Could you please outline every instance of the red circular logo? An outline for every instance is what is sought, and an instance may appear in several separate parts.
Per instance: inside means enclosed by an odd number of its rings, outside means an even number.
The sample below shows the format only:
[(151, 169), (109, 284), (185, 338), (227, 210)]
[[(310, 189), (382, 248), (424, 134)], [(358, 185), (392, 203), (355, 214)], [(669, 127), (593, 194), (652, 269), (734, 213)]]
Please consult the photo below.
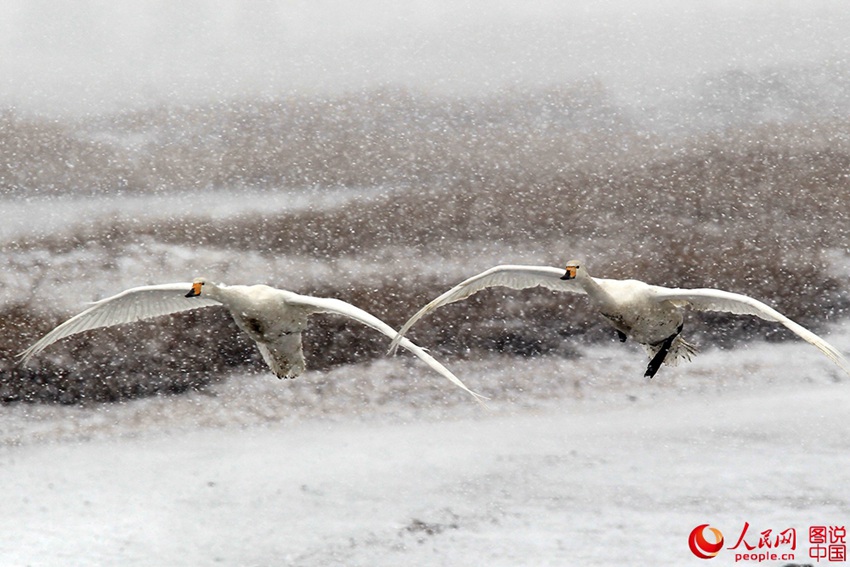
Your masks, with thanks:
[[(724, 542), (722, 533), (717, 529), (709, 526), (709, 524), (702, 524), (693, 529), (689, 536), (689, 545), (690, 549), (694, 555), (702, 559), (710, 559), (716, 556), (722, 548)], [(706, 539), (705, 534), (706, 529), (712, 533), (714, 542), (710, 542)]]

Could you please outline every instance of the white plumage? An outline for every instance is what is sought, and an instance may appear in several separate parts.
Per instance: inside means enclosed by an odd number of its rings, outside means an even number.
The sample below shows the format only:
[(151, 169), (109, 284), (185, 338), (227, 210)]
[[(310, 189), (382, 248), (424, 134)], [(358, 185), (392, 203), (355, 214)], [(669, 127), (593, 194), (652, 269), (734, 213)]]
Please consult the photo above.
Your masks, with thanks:
[(320, 312), (339, 314), (353, 319), (386, 335), (417, 356), (433, 369), (478, 399), (482, 397), (467, 388), (457, 377), (421, 348), (405, 338), (401, 337), (387, 324), (365, 311), (338, 299), (311, 297), (262, 285), (217, 285), (198, 277), (193, 283), (176, 283), (136, 287), (97, 302), (84, 311), (61, 324), (20, 354), (23, 364), (56, 341), (74, 334), (93, 329), (127, 323), (173, 313), (211, 306), (222, 305), (228, 309), (238, 326), (256, 342), (265, 362), (279, 378), (294, 378), (305, 370), (301, 336), (309, 315)]
[(651, 378), (663, 363), (674, 365), (680, 358), (689, 360), (696, 350), (681, 337), (683, 321), (682, 308), (687, 307), (700, 311), (714, 311), (751, 315), (770, 321), (780, 323), (817, 348), (850, 376), (850, 366), (838, 350), (823, 339), (762, 302), (748, 296), (716, 289), (678, 289), (652, 285), (636, 280), (617, 280), (591, 277), (580, 262), (571, 260), (564, 269), (537, 266), (503, 265), (489, 269), (458, 284), (423, 307), (407, 321), (391, 344), (390, 353), (394, 352), (401, 339), (420, 318), (444, 305), (464, 299), (486, 288), (497, 286), (520, 289), (542, 286), (553, 290), (587, 295), (592, 303), (613, 325), (623, 341), (628, 337), (645, 346), (651, 359), (645, 375)]

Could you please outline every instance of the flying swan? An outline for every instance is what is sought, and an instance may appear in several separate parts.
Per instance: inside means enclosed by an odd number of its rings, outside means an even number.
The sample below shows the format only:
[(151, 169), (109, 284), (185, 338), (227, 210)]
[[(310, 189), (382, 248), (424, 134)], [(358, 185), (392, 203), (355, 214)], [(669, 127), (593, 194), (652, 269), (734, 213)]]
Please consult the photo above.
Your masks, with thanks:
[(504, 265), (494, 267), (464, 281), (427, 304), (408, 320), (391, 343), (390, 354), (394, 352), (406, 333), (420, 318), (444, 305), (464, 299), (486, 288), (498, 286), (520, 289), (542, 286), (553, 290), (587, 295), (595, 308), (612, 323), (621, 341), (625, 341), (629, 337), (646, 348), (650, 360), (644, 376), (652, 379), (662, 364), (675, 365), (679, 359), (691, 360), (697, 349), (681, 337), (683, 326), (683, 307), (688, 306), (699, 311), (716, 311), (752, 315), (771, 321), (780, 323), (817, 348), (850, 376), (850, 366), (837, 349), (815, 334), (763, 303), (748, 296), (716, 289), (679, 289), (650, 285), (641, 281), (593, 278), (579, 261), (570, 261), (564, 269), (538, 266)]
[(237, 325), (255, 341), (263, 358), (275, 375), (280, 378), (294, 378), (305, 370), (301, 333), (307, 325), (308, 315), (321, 312), (347, 316), (384, 334), (420, 358), (430, 367), (479, 400), (483, 397), (470, 390), (451, 372), (421, 348), (407, 339), (397, 335), (396, 331), (376, 317), (346, 302), (336, 299), (307, 296), (262, 285), (218, 285), (197, 277), (192, 283), (175, 283), (136, 287), (96, 302), (89, 308), (58, 326), (20, 354), (22, 364), (58, 340), (84, 331), (147, 319), (163, 315), (205, 307), (222, 305), (228, 309)]

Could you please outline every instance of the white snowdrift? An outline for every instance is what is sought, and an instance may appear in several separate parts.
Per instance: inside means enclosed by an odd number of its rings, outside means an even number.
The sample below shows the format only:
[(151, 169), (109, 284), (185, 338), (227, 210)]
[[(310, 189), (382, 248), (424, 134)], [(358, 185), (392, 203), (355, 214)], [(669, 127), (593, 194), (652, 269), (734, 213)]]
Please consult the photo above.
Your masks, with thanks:
[[(706, 352), (692, 364), (662, 372), (651, 384), (640, 379), (641, 359), (618, 346), (593, 348), (580, 360), (546, 358), (454, 364), (454, 369), (471, 382), (528, 380), (531, 385), (526, 402), (495, 400), (488, 411), (470, 403), (425, 403), (431, 384), (410, 391), (410, 399), (360, 405), (354, 390), (331, 390), (332, 404), (312, 403), (315, 410), (288, 417), (276, 409), (291, 384), (258, 376), (230, 380), (217, 391), (93, 409), (13, 406), (2, 409), (3, 445), (0, 449), (0, 486), (5, 487), (0, 516), (0, 558), (8, 565), (372, 565), (699, 565), (686, 546), (689, 531), (707, 521), (735, 539), (746, 521), (754, 530), (795, 528), (799, 531), (798, 560), (807, 560), (803, 531), (813, 524), (846, 524), (850, 507), (850, 390), (809, 345), (762, 345), (731, 352)], [(301, 380), (334, 379), (355, 381), (398, 371), (398, 359), (321, 376), (308, 372)], [(559, 373), (573, 373), (578, 383), (555, 394), (539, 390), (539, 384)], [(714, 562), (731, 564), (732, 550)]]

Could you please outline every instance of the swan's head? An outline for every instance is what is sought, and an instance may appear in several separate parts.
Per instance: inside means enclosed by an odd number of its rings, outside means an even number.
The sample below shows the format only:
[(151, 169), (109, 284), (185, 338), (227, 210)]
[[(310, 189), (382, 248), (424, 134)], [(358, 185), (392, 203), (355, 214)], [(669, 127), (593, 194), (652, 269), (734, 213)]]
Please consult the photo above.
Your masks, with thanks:
[(587, 273), (583, 267), (582, 268), (583, 263), (578, 260), (572, 260), (567, 263), (565, 270), (565, 275), (559, 279), (566, 280), (570, 280), (575, 279), (581, 274), (583, 275)]
[(192, 286), (190, 290), (186, 295), (186, 297), (196, 297), (201, 295), (202, 289), (206, 282), (204, 278), (194, 278)]

